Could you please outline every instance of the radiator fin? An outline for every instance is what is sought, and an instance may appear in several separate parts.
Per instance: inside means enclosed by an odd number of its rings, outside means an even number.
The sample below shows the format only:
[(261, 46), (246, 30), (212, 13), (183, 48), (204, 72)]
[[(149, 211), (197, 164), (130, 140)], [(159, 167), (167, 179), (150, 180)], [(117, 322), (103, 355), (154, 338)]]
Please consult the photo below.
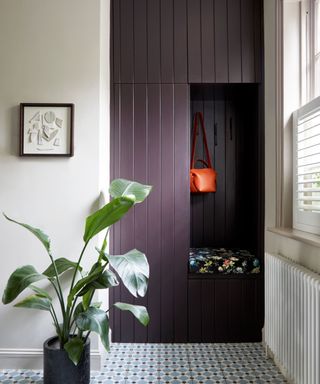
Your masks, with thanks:
[(288, 378), (297, 384), (320, 384), (320, 378), (320, 276), (298, 265), (283, 257), (266, 254), (265, 265), (265, 303), (266, 307), (265, 322), (265, 341), (279, 363), (286, 371)]

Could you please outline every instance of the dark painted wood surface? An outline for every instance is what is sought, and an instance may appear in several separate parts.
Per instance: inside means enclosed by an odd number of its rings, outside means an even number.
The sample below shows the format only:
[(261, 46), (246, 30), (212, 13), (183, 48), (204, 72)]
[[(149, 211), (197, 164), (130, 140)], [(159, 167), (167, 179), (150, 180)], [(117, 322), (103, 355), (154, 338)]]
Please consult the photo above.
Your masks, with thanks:
[[(258, 149), (259, 122), (258, 117), (258, 85), (243, 85), (211, 86), (191, 86), (191, 113), (192, 119), (196, 111), (203, 112), (210, 152), (217, 175), (217, 192), (206, 194), (191, 194), (191, 206), (190, 237), (191, 247), (217, 246), (242, 247), (247, 248), (261, 257), (258, 247), (257, 228), (258, 213), (261, 209), (257, 198), (261, 190), (257, 178), (259, 168)], [(204, 154), (202, 136), (198, 136), (196, 151), (196, 158), (204, 159)]]
[[(208, 86), (201, 89), (193, 86), (189, 96), (189, 83), (249, 83), (262, 81), (262, 2), (253, 0), (113, 0), (112, 4), (111, 41), (112, 52), (111, 63), (112, 96), (111, 101), (111, 178), (126, 177), (153, 185), (154, 189), (146, 203), (138, 206), (122, 222), (115, 225), (111, 235), (111, 251), (116, 254), (136, 247), (147, 253), (150, 263), (151, 275), (148, 296), (134, 300), (122, 287), (110, 292), (110, 302), (126, 301), (147, 306), (152, 320), (147, 328), (140, 326), (129, 314), (112, 311), (111, 318), (114, 341), (145, 342), (176, 342), (197, 341), (201, 339), (225, 341), (225, 337), (233, 338), (238, 335), (229, 332), (234, 314), (229, 306), (234, 291), (242, 292), (238, 298), (253, 320), (252, 326), (262, 327), (256, 320), (263, 312), (263, 305), (258, 303), (262, 296), (262, 288), (257, 289), (251, 279), (239, 278), (240, 282), (231, 282), (223, 277), (212, 279), (188, 277), (187, 264), (189, 243), (225, 245), (229, 243), (250, 247), (263, 256), (263, 162), (262, 107), (263, 93), (260, 88), (241, 88), (242, 111), (234, 104), (235, 98), (226, 97), (225, 88)], [(215, 167), (218, 171), (218, 188), (216, 193), (195, 197), (190, 207), (189, 180), (189, 152), (190, 117), (195, 110), (202, 110), (210, 127), (208, 134)], [(251, 167), (246, 166), (253, 158), (258, 159), (260, 169)], [(260, 207), (255, 213), (246, 217), (248, 206)], [(238, 331), (250, 338), (253, 334), (238, 326)], [(253, 93), (259, 102), (260, 110), (252, 104)], [(239, 225), (242, 216), (246, 218), (246, 225)], [(190, 214), (194, 226), (190, 234)], [(239, 316), (243, 309), (237, 303)], [(203, 150), (198, 142), (198, 152)]]
[(123, 287), (115, 289), (110, 299), (112, 303), (116, 300), (148, 306), (151, 319), (149, 327), (144, 329), (127, 313), (112, 312), (111, 321), (114, 341), (159, 342), (186, 341), (187, 334), (187, 262), (189, 243), (189, 162), (189, 133), (187, 128), (189, 124), (189, 90), (187, 85), (160, 84), (122, 84), (115, 85), (112, 118), (112, 135), (111, 140), (113, 144), (112, 178), (121, 177), (132, 179), (153, 185), (152, 194), (145, 204), (139, 205), (119, 223), (113, 231), (111, 247), (113, 254), (124, 253), (135, 247), (147, 254), (150, 265), (151, 278), (147, 297), (140, 299), (133, 299)]
[(202, 64), (201, 35), (201, 0), (188, 0), (188, 58), (187, 56), (188, 64), (188, 79), (190, 83), (202, 83)]
[(237, 279), (190, 279), (188, 283), (188, 293), (189, 297), (188, 312), (189, 319), (188, 326), (188, 342), (257, 342), (262, 340), (263, 315), (261, 309), (264, 301), (261, 301), (263, 280), (259, 278)]
[(112, 29), (113, 65), (113, 82), (130, 83), (237, 83), (261, 82), (261, 61), (262, 47), (261, 20), (262, 8), (260, 0), (118, 0), (112, 2), (112, 12), (113, 18)]

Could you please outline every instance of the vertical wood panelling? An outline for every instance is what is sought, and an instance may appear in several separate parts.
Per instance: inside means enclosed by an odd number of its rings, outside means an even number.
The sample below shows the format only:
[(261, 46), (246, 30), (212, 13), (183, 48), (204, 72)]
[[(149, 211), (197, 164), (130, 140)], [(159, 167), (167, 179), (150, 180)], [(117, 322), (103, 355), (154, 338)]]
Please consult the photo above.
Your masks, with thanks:
[[(191, 194), (191, 227), (191, 247), (199, 247), (203, 244), (204, 226), (204, 219), (203, 221), (204, 214), (203, 210), (204, 194)], [(203, 112), (203, 94), (202, 89), (198, 88), (194, 91), (194, 100), (192, 101), (191, 112), (191, 130), (190, 141), (192, 146), (193, 135), (194, 121), (194, 117), (196, 112)], [(195, 150), (195, 160), (204, 158), (203, 143), (203, 139), (202, 130), (198, 131), (198, 133)], [(199, 163), (195, 163), (195, 167), (199, 167)]]
[[(174, 282), (174, 278), (171, 267), (173, 258), (175, 257), (174, 252), (175, 237), (174, 234), (174, 191), (175, 187), (174, 170), (174, 112), (173, 108), (174, 102), (174, 92), (173, 85), (164, 83), (161, 87), (161, 169), (162, 191), (162, 211), (161, 215), (162, 229), (162, 234), (161, 239), (162, 243), (161, 264), (160, 268), (161, 272), (161, 340), (168, 343), (174, 339), (174, 294), (173, 290)], [(167, 272), (170, 268), (170, 273)]]
[(241, 48), (242, 70), (242, 82), (246, 83), (249, 82), (255, 82), (255, 66), (254, 43), (254, 17), (253, 13), (254, 9), (254, 0), (241, 0)]
[(202, 83), (215, 83), (215, 74), (214, 51), (214, 0), (201, 0), (201, 51), (202, 61), (201, 59), (202, 67)]
[[(240, 342), (243, 336), (243, 325), (245, 319), (243, 317), (243, 306), (246, 298), (243, 295), (243, 287), (244, 281), (235, 279), (230, 279), (228, 283), (229, 283), (229, 295), (227, 299), (228, 300), (229, 314), (228, 323), (229, 327), (228, 331), (230, 339)], [(255, 303), (251, 302), (252, 305), (254, 306)]]
[(240, 13), (240, 0), (228, 0), (227, 4), (228, 12), (228, 23), (227, 21), (228, 28), (228, 57), (229, 79), (229, 83), (238, 83), (242, 81), (241, 52), (241, 36)]
[[(239, 337), (239, 330), (248, 338), (252, 336), (251, 332), (246, 333), (245, 321), (253, 328), (258, 324), (253, 339), (258, 339), (261, 326), (261, 311), (256, 302), (261, 299), (260, 283), (245, 279), (231, 282), (226, 279), (188, 279), (187, 263), (189, 243), (193, 246), (227, 246), (244, 238), (244, 244), (257, 242), (251, 248), (262, 250), (257, 238), (259, 230), (254, 225), (258, 219), (263, 227), (262, 213), (246, 218), (251, 231), (236, 230), (242, 223), (243, 212), (262, 203), (256, 196), (261, 180), (254, 176), (253, 192), (243, 199), (244, 192), (238, 189), (249, 183), (250, 170), (243, 179), (237, 168), (248, 168), (250, 156), (242, 156), (243, 141), (255, 146), (259, 138), (252, 133), (252, 128), (257, 125), (257, 115), (242, 113), (237, 101), (229, 99), (229, 91), (223, 86), (191, 87), (191, 105), (188, 83), (228, 83), (261, 81), (261, 2), (253, 0), (112, 0), (111, 44), (112, 51), (111, 150), (111, 176), (132, 179), (153, 185), (153, 191), (145, 203), (137, 206), (119, 223), (114, 226), (111, 235), (111, 251), (115, 254), (124, 253), (135, 247), (146, 253), (150, 264), (150, 281), (146, 298), (133, 299), (125, 288), (118, 287), (110, 292), (110, 302), (125, 301), (148, 306), (151, 320), (147, 329), (139, 325), (130, 313), (112, 311), (110, 317), (114, 341), (129, 342), (159, 342), (220, 341)], [(217, 190), (215, 194), (189, 195), (190, 132), (191, 120), (195, 111), (203, 111), (213, 163), (217, 173)], [(202, 134), (197, 142), (197, 158), (204, 158)], [(241, 99), (251, 100), (258, 95), (255, 91), (251, 94), (243, 88)], [(230, 117), (236, 126), (230, 136)], [(256, 159), (261, 147), (251, 154)], [(232, 298), (239, 301), (233, 306)], [(245, 207), (238, 208), (242, 200)], [(251, 168), (252, 174), (259, 169)], [(255, 101), (250, 104), (255, 110)]]
[[(134, 155), (133, 148), (134, 126), (134, 99), (133, 84), (121, 84), (120, 128), (119, 155), (120, 167), (120, 177), (132, 180), (134, 176)], [(134, 212), (132, 209), (120, 222), (121, 233), (120, 236), (120, 252), (123, 254), (134, 248)], [(133, 316), (129, 313), (123, 312), (125, 313), (121, 313), (121, 340), (124, 342), (129, 342), (132, 338), (134, 327), (134, 321)], [(121, 284), (121, 301), (129, 303), (133, 303), (134, 299), (125, 287)]]
[[(137, 181), (145, 184), (149, 181), (147, 180), (148, 170), (148, 163), (147, 128), (146, 118), (147, 114), (146, 107), (147, 93), (146, 84), (136, 84), (134, 87), (134, 138), (133, 136), (134, 151), (133, 155), (134, 161), (134, 170), (133, 179)], [(144, 253), (148, 255), (147, 240), (147, 204), (137, 204), (134, 209), (134, 247)], [(136, 342), (145, 342), (147, 339), (147, 329), (136, 320), (134, 323), (134, 333)], [(148, 307), (148, 299), (146, 297), (134, 300), (137, 305), (143, 305)]]
[(151, 277), (147, 297), (133, 300), (125, 288), (116, 289), (110, 297), (111, 302), (118, 301), (133, 302), (147, 306), (150, 313), (151, 321), (148, 329), (141, 328), (129, 313), (118, 313), (112, 317), (111, 322), (114, 329), (113, 341), (134, 341), (138, 342), (155, 341), (171, 342), (176, 341), (185, 341), (187, 337), (187, 261), (189, 242), (188, 226), (189, 214), (185, 207), (189, 205), (189, 185), (188, 174), (189, 160), (188, 151), (183, 150), (189, 146), (189, 133), (186, 127), (189, 123), (189, 89), (187, 85), (160, 84), (123, 84), (114, 86), (114, 111), (112, 121), (114, 128), (112, 136), (114, 147), (112, 176), (133, 179), (153, 185), (153, 190), (146, 203), (136, 206), (114, 229), (112, 235), (112, 251), (116, 253), (124, 253), (135, 247), (146, 253), (150, 263)]
[(188, 77), (189, 83), (200, 83), (202, 78), (201, 69), (201, 0), (188, 0)]
[[(259, 184), (256, 179), (258, 159), (258, 145), (257, 132), (258, 118), (255, 114), (257, 107), (257, 86), (251, 86), (227, 85), (203, 86), (196, 85), (191, 87), (191, 106), (192, 116), (198, 111), (203, 111), (209, 147), (212, 156), (214, 168), (217, 172), (217, 192), (207, 194), (191, 194), (191, 211), (190, 238), (192, 247), (219, 246), (239, 247), (247, 248), (259, 256), (257, 252), (258, 233), (256, 224), (259, 205), (257, 198), (259, 194)], [(205, 159), (203, 148), (202, 132), (198, 137), (195, 159)], [(190, 123), (191, 133), (194, 127)], [(199, 162), (195, 167), (202, 167)]]
[(263, 15), (262, 8), (263, 6), (261, 1), (254, 1), (254, 44), (255, 66), (255, 82), (263, 82), (262, 70), (263, 62), (263, 55), (262, 51), (263, 43), (262, 39), (263, 33)]
[(263, 324), (263, 318), (262, 313), (259, 309), (262, 301), (260, 288), (262, 279), (258, 278), (252, 278), (220, 277), (214, 278), (193, 278), (188, 280), (188, 293), (189, 301), (188, 305), (189, 321), (189, 342), (254, 342), (261, 341), (261, 331)]
[(134, 0), (119, 0), (120, 4), (120, 55), (121, 59), (120, 66), (120, 82), (125, 83), (133, 83), (134, 79), (134, 38), (133, 15), (133, 8)]
[(226, 104), (226, 149), (225, 161), (226, 167), (225, 171), (226, 175), (226, 193), (225, 202), (226, 210), (225, 214), (226, 218), (226, 243), (230, 246), (238, 246), (238, 244), (234, 244), (236, 237), (236, 201), (237, 197), (236, 184), (236, 176), (238, 169), (236, 162), (236, 151), (237, 129), (235, 118), (235, 106), (233, 100), (228, 100)]
[(189, 132), (185, 128), (189, 123), (189, 90), (187, 85), (177, 84), (174, 88), (174, 181), (175, 185), (174, 192), (174, 252), (172, 261), (174, 270), (174, 285), (173, 289), (174, 295), (174, 340), (181, 343), (187, 339), (187, 323), (185, 320), (187, 317), (187, 270), (189, 243), (190, 243), (188, 229), (185, 224), (190, 222), (189, 211), (186, 207), (190, 207), (189, 178), (187, 177), (189, 169), (189, 158), (185, 153), (184, 149), (189, 147)]
[(112, 79), (114, 83), (120, 83), (120, 61), (121, 63), (120, 53), (120, 1), (112, 1), (111, 7), (112, 17), (112, 31), (111, 36), (112, 40), (111, 44), (112, 50), (112, 60), (113, 64), (112, 69)]
[(112, 2), (112, 37), (113, 55), (112, 70), (114, 82), (131, 83), (224, 83), (248, 83), (261, 81), (261, 61), (262, 53), (261, 14), (262, 10), (261, 1), (247, 0), (120, 0)]
[(148, 83), (161, 83), (160, 73), (161, 73), (160, 65), (161, 61), (160, 52), (161, 52), (160, 31), (160, 0), (147, 0), (147, 8), (148, 14), (147, 18), (148, 54)]
[(228, 298), (229, 298), (229, 285), (227, 280), (227, 282), (221, 279), (216, 279), (214, 287), (214, 292), (215, 312), (219, 316), (216, 316), (214, 326), (215, 338), (216, 342), (222, 342), (226, 340), (226, 335), (228, 334), (229, 326), (229, 312), (231, 309)]
[(135, 83), (147, 83), (147, 0), (135, 0), (134, 3), (133, 15), (134, 19), (134, 79)]
[[(213, 167), (215, 167), (215, 139), (214, 108), (213, 87), (206, 87), (203, 91), (203, 109), (205, 126), (207, 138), (209, 145), (209, 150)], [(203, 195), (203, 218), (204, 222), (203, 227), (203, 244), (210, 245), (214, 239), (215, 227), (214, 229), (215, 206), (215, 193), (209, 193)]]
[(188, 59), (187, 18), (187, 0), (173, 0), (174, 24), (174, 82), (179, 83), (188, 84)]
[(202, 322), (202, 326), (201, 328), (202, 332), (201, 337), (201, 341), (206, 342), (214, 342), (215, 340), (214, 328), (215, 320), (216, 316), (219, 316), (219, 314), (215, 313), (215, 309), (214, 292), (215, 280), (203, 279), (202, 283), (202, 287), (201, 294), (204, 299), (202, 303), (201, 314)]
[(214, 0), (214, 7), (215, 11), (214, 15), (215, 37), (215, 83), (226, 83), (229, 81), (228, 78), (228, 32), (227, 9), (227, 0)]
[(161, 311), (160, 307), (161, 299), (161, 245), (162, 233), (161, 210), (162, 207), (161, 202), (161, 187), (162, 184), (161, 173), (161, 86), (157, 84), (150, 84), (148, 87), (148, 113), (147, 117), (148, 135), (148, 183), (154, 187), (147, 201), (148, 222), (146, 235), (147, 239), (148, 258), (150, 266), (150, 277), (148, 292), (148, 309), (150, 316), (150, 323), (148, 327), (148, 342), (159, 342), (161, 339)]
[[(119, 155), (119, 145), (120, 123), (119, 116), (120, 118), (120, 107), (121, 103), (120, 98), (120, 85), (116, 83), (113, 87), (113, 95), (111, 103), (111, 125), (112, 129), (110, 130), (111, 154), (111, 164), (110, 175), (112, 179), (119, 177), (120, 173), (119, 166), (120, 162)], [(121, 320), (120, 311), (112, 310), (110, 320), (111, 324), (112, 336), (113, 340), (121, 340)], [(120, 240), (121, 232), (120, 221), (112, 226), (111, 235), (111, 250), (112, 254), (120, 254)], [(108, 291), (111, 293), (110, 300), (112, 302), (116, 302), (121, 301), (121, 293), (119, 285)]]
[(161, 0), (161, 17), (160, 15), (161, 24), (161, 82), (162, 84), (167, 83), (174, 83), (174, 46), (173, 42), (174, 38), (173, 33), (173, 0)]
[(215, 194), (215, 205), (220, 208), (215, 210), (214, 221), (214, 227), (215, 233), (214, 238), (216, 246), (222, 246), (225, 242), (225, 226), (226, 216), (225, 205), (226, 183), (225, 160), (225, 146), (226, 141), (225, 128), (225, 98), (224, 93), (220, 90), (214, 89), (214, 121), (217, 133), (215, 149), (215, 167), (217, 174), (217, 190)]
[(200, 316), (202, 309), (202, 302), (203, 298), (202, 293), (202, 280), (189, 280), (188, 285), (188, 301), (189, 303), (188, 308), (189, 312), (188, 317), (188, 328), (189, 332), (188, 339), (189, 342), (200, 342), (202, 335), (201, 316)]

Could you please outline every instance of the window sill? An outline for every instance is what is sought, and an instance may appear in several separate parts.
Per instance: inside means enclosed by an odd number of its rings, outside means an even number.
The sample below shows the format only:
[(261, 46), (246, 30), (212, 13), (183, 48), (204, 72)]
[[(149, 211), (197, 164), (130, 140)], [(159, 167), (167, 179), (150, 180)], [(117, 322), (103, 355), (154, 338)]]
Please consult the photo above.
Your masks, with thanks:
[(320, 247), (320, 236), (302, 231), (290, 228), (270, 227), (272, 228), (267, 228), (268, 231), (285, 237), (303, 242), (309, 245), (315, 246), (316, 247)]

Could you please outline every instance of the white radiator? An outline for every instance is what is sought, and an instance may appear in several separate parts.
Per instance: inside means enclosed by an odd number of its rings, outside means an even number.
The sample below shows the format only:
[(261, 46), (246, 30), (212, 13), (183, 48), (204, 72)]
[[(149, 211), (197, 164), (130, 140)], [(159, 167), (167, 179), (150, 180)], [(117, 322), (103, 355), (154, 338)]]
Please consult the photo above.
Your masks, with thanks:
[(265, 342), (273, 354), (275, 359), (285, 371), (287, 377), (293, 382), (299, 384), (320, 384), (320, 279), (318, 275), (280, 256), (266, 254), (265, 263)]

